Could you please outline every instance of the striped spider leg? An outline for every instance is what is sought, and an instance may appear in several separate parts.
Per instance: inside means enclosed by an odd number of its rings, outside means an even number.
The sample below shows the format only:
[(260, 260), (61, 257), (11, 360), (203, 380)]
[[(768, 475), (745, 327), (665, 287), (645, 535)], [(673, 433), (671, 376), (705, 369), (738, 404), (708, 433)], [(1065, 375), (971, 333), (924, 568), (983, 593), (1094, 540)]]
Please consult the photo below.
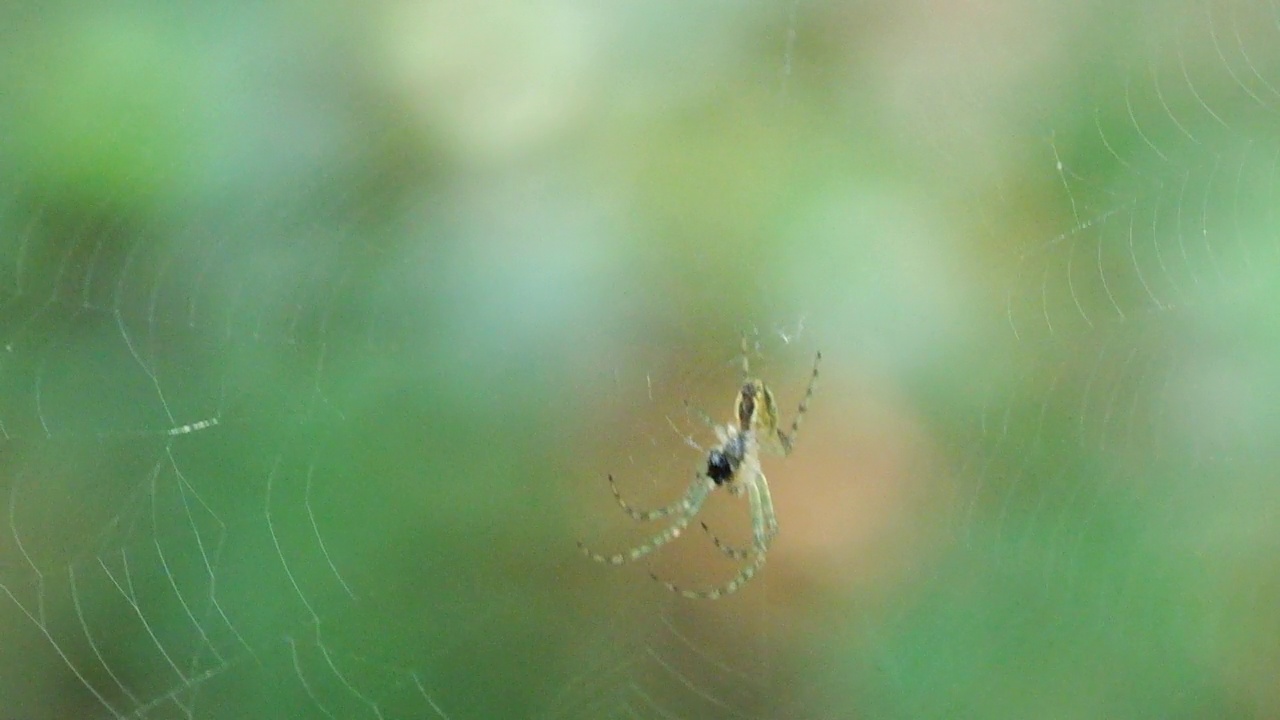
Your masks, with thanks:
[[(581, 552), (596, 562), (619, 565), (640, 559), (680, 536), (700, 510), (712, 491), (723, 485), (734, 496), (748, 495), (752, 527), (752, 547), (738, 550), (711, 534), (714, 544), (722, 553), (737, 561), (748, 561), (733, 578), (720, 586), (698, 589), (686, 589), (660, 579), (651, 572), (652, 578), (673, 592), (692, 599), (717, 599), (734, 593), (749, 581), (762, 566), (778, 526), (766, 478), (760, 466), (759, 450), (762, 445), (784, 456), (789, 455), (815, 387), (821, 353), (817, 355), (807, 390), (789, 430), (785, 432), (778, 427), (778, 412), (772, 392), (762, 381), (750, 378), (746, 338), (744, 334), (742, 367), (744, 379), (735, 399), (734, 421), (717, 427), (704, 413), (690, 409), (714, 428), (718, 442), (707, 452), (706, 462), (680, 499), (665, 507), (653, 510), (643, 510), (630, 505), (621, 495), (611, 474), (608, 479), (615, 499), (624, 512), (637, 521), (646, 522), (675, 517), (667, 527), (638, 545), (611, 555), (598, 553), (579, 541)], [(688, 445), (700, 447), (690, 439), (685, 438)], [(703, 529), (711, 533), (705, 522)]]
[[(821, 352), (816, 354), (807, 387), (788, 431), (784, 431), (779, 427), (776, 403), (769, 388), (760, 381), (750, 377), (748, 340), (745, 333), (742, 337), (742, 362), (743, 387), (739, 397), (739, 407), (736, 413), (742, 431), (754, 429), (761, 437), (761, 446), (782, 457), (789, 456), (793, 449), (800, 426), (815, 390), (820, 368)], [(753, 467), (759, 478), (754, 482), (761, 496), (759, 514), (762, 518), (765, 529), (763, 542), (759, 530), (754, 531), (753, 544), (749, 549), (737, 548), (721, 540), (704, 521), (701, 526), (710, 536), (717, 549), (730, 558), (741, 561), (758, 552), (761, 545), (767, 550), (778, 528), (767, 480), (764, 476), (757, 459)], [(762, 410), (756, 410), (743, 417), (741, 398), (748, 394), (761, 399)], [(735, 494), (741, 494), (740, 485)], [(753, 519), (758, 514), (753, 509)]]

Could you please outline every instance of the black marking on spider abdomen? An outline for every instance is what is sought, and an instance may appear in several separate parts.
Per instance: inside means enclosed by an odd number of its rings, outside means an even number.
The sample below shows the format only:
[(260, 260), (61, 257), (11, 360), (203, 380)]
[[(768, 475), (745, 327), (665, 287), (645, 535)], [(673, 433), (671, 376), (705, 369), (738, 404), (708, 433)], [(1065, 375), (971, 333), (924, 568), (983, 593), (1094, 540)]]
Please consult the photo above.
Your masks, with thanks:
[(714, 481), (717, 486), (729, 480), (734, 476), (736, 469), (731, 459), (724, 453), (719, 450), (712, 450), (708, 457), (706, 473)]
[(721, 448), (714, 449), (709, 453), (707, 462), (706, 475), (712, 479), (716, 485), (721, 485), (733, 480), (746, 454), (746, 434), (735, 434), (725, 442)]

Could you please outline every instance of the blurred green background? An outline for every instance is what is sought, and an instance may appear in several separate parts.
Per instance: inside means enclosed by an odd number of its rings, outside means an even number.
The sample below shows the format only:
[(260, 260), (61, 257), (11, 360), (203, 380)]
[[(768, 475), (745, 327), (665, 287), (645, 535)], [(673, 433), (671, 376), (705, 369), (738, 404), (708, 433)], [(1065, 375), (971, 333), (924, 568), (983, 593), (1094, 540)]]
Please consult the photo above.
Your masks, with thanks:
[[(1280, 450), (1277, 174), (1280, 170), (1280, 14), (1270, 2), (1101, 3), (533, 2), (439, 0), (350, 4), (17, 3), (0, 10), (0, 490), (0, 718), (1255, 718), (1280, 716)], [(637, 566), (601, 567), (578, 554), (578, 539), (611, 553), (650, 535), (613, 504), (607, 473), (635, 505), (663, 506), (684, 490), (714, 437), (683, 409), (686, 400), (724, 422), (733, 406), (740, 332), (790, 420), (818, 349), (823, 372), (794, 456), (764, 459), (782, 529), (759, 576), (729, 599), (698, 603), (672, 595)], [(736, 573), (697, 527), (653, 556), (652, 572), (685, 586), (718, 585)], [(740, 544), (751, 534), (745, 502), (717, 493), (702, 515), (717, 534)]]

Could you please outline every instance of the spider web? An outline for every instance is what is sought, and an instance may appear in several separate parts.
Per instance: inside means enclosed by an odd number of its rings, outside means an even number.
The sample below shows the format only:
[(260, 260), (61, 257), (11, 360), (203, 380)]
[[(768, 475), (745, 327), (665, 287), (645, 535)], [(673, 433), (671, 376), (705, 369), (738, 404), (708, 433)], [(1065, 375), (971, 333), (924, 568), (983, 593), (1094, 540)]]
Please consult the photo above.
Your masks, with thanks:
[[(176, 169), (147, 159), (174, 139), (115, 128), (111, 143), (147, 148), (129, 161), (29, 140), (81, 136), (53, 122), (15, 125), (0, 195), (0, 717), (635, 718), (1274, 716), (1275, 606), (1275, 304), (1280, 5), (1243, 1), (1126, 8), (873, 8), (802, 3), (657, 3), (614, 13), (565, 3), (498, 22), (470, 5), (374, 13), (415, 40), (359, 60), (421, 69), (430, 148), (406, 160), (393, 139), (406, 128), (366, 97), (380, 80), (292, 65), (288, 57), (345, 57), (348, 28), (265, 13), (173, 32), (212, 66), (228, 36), (241, 42), (231, 76), (258, 62), (271, 69), (175, 122), (213, 125), (232, 137)], [(576, 554), (576, 539), (610, 551), (648, 536), (613, 506), (603, 474), (614, 471), (630, 502), (658, 507), (683, 490), (712, 437), (680, 408), (686, 398), (721, 422), (737, 383), (734, 330), (760, 326), (755, 371), (769, 380), (789, 421), (816, 344), (828, 358), (795, 458), (766, 459), (782, 531), (763, 573), (732, 599), (696, 604), (671, 596), (640, 567), (598, 568)], [(659, 157), (660, 173), (605, 142), (608, 164), (691, 195), (723, 178), (730, 210), (693, 220), (680, 200), (600, 198), (566, 177), (516, 171), (580, 127), (558, 107), (603, 106), (678, 145), (679, 131), (654, 117), (723, 100), (722, 84), (752, 99), (712, 117), (695, 163)], [(130, 54), (96, 44), (88, 22), (13, 13), (4, 36), (70, 37), (72, 77), (107, 86), (144, 66), (149, 87), (169, 87), (173, 40)], [(869, 161), (829, 151), (850, 129), (821, 126), (832, 112), (883, 142), (900, 166), (925, 168), (906, 191), (850, 192), (842, 173)], [(654, 559), (654, 572), (689, 587), (723, 581), (735, 572), (695, 524)], [(710, 174), (776, 137), (740, 117), (763, 113), (812, 165), (773, 164), (762, 189)], [(646, 235), (753, 236), (763, 220), (782, 224), (788, 255), (702, 240), (662, 258)], [(947, 265), (927, 212), (984, 267), (897, 271), (922, 257)], [(701, 518), (731, 543), (748, 536), (742, 506), (716, 493)], [(838, 207), (790, 198), (785, 222), (759, 209), (809, 180)], [(642, 205), (650, 226), (625, 226), (600, 205)], [(736, 302), (766, 273), (764, 320)], [(990, 284), (971, 292), (958, 312), (938, 286)], [(884, 216), (862, 194), (897, 206), (879, 228), (849, 215)], [(152, 19), (129, 16), (119, 32), (150, 36)], [(606, 75), (584, 99), (560, 74), (586, 79)], [(449, 72), (483, 81), (459, 93)], [(16, 102), (5, 118), (42, 117)], [(5, 73), (25, 103), (41, 98)], [(598, 238), (629, 246), (611, 258)]]
[[(1262, 555), (1276, 540), (1274, 466), (1276, 422), (1272, 312), (1277, 258), (1275, 203), (1278, 15), (1274, 3), (1228, 2), (1133, 8), (1133, 33), (1116, 32), (1114, 45), (1085, 34), (1075, 38), (1084, 54), (1107, 59), (1049, 87), (1023, 85), (1040, 137), (1003, 148), (1018, 174), (1013, 184), (996, 172), (980, 181), (975, 206), (993, 208), (985, 193), (1013, 201), (1024, 218), (984, 216), (977, 223), (994, 236), (1030, 225), (1013, 263), (1001, 267), (1007, 358), (983, 397), (976, 425), (960, 433), (965, 456), (957, 473), (947, 566), (922, 584), (919, 602), (877, 631), (894, 677), (906, 684), (883, 705), (911, 717), (946, 716), (950, 707), (980, 708), (982, 717), (1039, 715), (1048, 702), (1060, 715), (1100, 716), (1266, 716), (1275, 713), (1275, 694), (1257, 679), (1274, 671), (1276, 656), (1250, 638), (1273, 627), (1274, 563)], [(1063, 98), (1085, 109), (1058, 109)], [(965, 681), (931, 691), (955, 676)], [(919, 646), (942, 650), (930, 657)]]

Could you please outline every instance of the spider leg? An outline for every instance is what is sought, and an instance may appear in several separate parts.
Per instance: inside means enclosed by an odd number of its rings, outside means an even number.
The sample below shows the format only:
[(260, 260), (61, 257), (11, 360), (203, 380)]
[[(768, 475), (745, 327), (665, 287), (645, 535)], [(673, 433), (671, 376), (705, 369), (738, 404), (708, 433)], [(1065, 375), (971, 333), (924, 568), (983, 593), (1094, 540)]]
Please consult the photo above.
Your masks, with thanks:
[(706, 522), (702, 522), (701, 525), (704, 530), (710, 537), (716, 549), (728, 557), (736, 561), (744, 561), (752, 555), (753, 550), (749, 549), (744, 549), (733, 546), (721, 540), (710, 528)]
[(822, 356), (820, 351), (816, 355), (810, 379), (805, 393), (788, 432), (784, 433), (781, 429), (777, 429), (777, 438), (784, 456), (789, 455), (792, 450), (801, 422), (808, 409), (809, 403), (814, 392), (819, 374), (819, 366)]
[(618, 504), (629, 516), (638, 521), (645, 522), (660, 519), (680, 511), (684, 507), (687, 497), (683, 497), (668, 506), (653, 510), (644, 510), (631, 505), (623, 498), (611, 473), (608, 477), (611, 490)]
[(718, 427), (715, 422), (707, 412), (695, 406), (686, 399), (684, 404), (687, 414), (695, 418), (704, 424), (710, 429), (714, 430)]
[(699, 474), (679, 502), (675, 504), (680, 515), (667, 528), (640, 544), (622, 552), (611, 555), (604, 555), (591, 550), (580, 540), (578, 546), (585, 555), (598, 562), (615, 565), (637, 560), (679, 536), (698, 512), (715, 485), (712, 480)]
[(753, 534), (753, 547), (745, 549), (737, 547), (725, 542), (716, 535), (705, 521), (700, 524), (710, 537), (717, 550), (734, 560), (743, 561), (758, 552), (767, 552), (777, 534), (778, 529), (767, 481), (761, 472), (757, 478), (743, 483), (747, 488), (750, 497)]
[(766, 505), (771, 518), (771, 503), (767, 498), (767, 488), (763, 474), (758, 474), (746, 481), (749, 493), (753, 531), (753, 547), (749, 550), (742, 550), (725, 544), (711, 532), (705, 522), (701, 525), (711, 535), (716, 547), (723, 553), (737, 560), (752, 559), (751, 563), (743, 567), (736, 576), (726, 583), (716, 587), (700, 589), (684, 589), (670, 582), (660, 580), (651, 572), (652, 577), (670, 590), (690, 599), (716, 599), (735, 592), (749, 581), (763, 564), (768, 550), (776, 531), (776, 527), (771, 527), (766, 517)]
[(755, 486), (761, 497), (759, 515), (753, 515), (753, 529), (758, 539), (763, 535), (766, 547), (778, 533), (778, 525), (767, 480), (762, 471), (758, 473), (756, 481), (751, 484)]
[(667, 581), (661, 580), (651, 571), (650, 576), (669, 590), (689, 599), (703, 599), (714, 600), (734, 593), (749, 581), (765, 562), (766, 552), (757, 552), (750, 564), (743, 567), (737, 575), (725, 584), (711, 588), (697, 589), (686, 589)]
[[(748, 381), (751, 377), (749, 358), (753, 351), (758, 356), (762, 357), (759, 328), (753, 327), (749, 334), (746, 330), (740, 333), (740, 345), (741, 349), (740, 358), (740, 368), (743, 382)], [(753, 342), (750, 338), (755, 338)]]
[[(667, 421), (672, 430), (683, 440), (686, 445), (696, 450), (704, 455), (707, 451), (690, 436), (682, 432), (668, 416)], [(686, 400), (686, 411), (691, 408)], [(704, 413), (707, 422), (711, 422), (709, 417), (706, 417)], [(714, 428), (714, 424), (710, 425)]]

